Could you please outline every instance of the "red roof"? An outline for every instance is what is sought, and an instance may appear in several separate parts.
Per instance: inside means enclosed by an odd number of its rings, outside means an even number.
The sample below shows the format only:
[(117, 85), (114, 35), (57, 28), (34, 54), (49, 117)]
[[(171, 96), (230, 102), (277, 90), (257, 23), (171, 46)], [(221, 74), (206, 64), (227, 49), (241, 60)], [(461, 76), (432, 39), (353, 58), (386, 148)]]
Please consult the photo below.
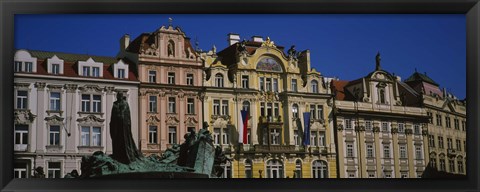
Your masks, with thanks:
[(336, 98), (334, 99), (341, 100), (345, 100), (346, 95), (344, 89), (349, 83), (349, 81), (339, 80), (332, 80), (331, 83), (332, 92), (336, 92)]

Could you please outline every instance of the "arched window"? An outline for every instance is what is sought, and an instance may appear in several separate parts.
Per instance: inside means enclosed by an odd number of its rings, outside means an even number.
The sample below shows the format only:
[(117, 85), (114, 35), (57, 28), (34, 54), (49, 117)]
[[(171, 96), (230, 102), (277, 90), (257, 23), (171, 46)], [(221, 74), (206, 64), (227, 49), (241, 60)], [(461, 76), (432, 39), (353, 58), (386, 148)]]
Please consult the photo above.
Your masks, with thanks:
[(318, 93), (319, 92), (318, 87), (318, 82), (316, 80), (312, 80), (311, 83), (312, 94), (313, 93)]
[(293, 104), (292, 109), (292, 116), (296, 118), (298, 118), (298, 105), (297, 104)]
[(175, 45), (173, 40), (169, 40), (167, 47), (167, 52), (168, 56), (173, 56), (174, 58), (175, 54)]
[(297, 159), (296, 162), (296, 164), (294, 174), (294, 178), (302, 178), (302, 164), (301, 160)]
[(224, 87), (224, 84), (223, 75), (219, 73), (218, 72), (215, 76), (215, 87)]
[(226, 163), (222, 163), (220, 166), (224, 169), (224, 173), (222, 174), (221, 178), (232, 178), (232, 169), (231, 162), (227, 160)]
[(380, 88), (379, 91), (379, 100), (381, 104), (385, 104), (386, 103), (385, 96), (385, 90), (384, 88)]
[(249, 101), (245, 101), (244, 100), (242, 109), (246, 111), (250, 112), (250, 102)]
[(252, 163), (253, 162), (249, 159), (248, 159), (246, 160), (245, 161), (245, 178), (253, 178)]
[(283, 178), (283, 166), (281, 161), (274, 159), (267, 161), (267, 178)]
[(437, 155), (434, 153), (430, 153), (430, 157), (428, 165), (436, 169), (437, 169)]
[(315, 160), (312, 164), (312, 174), (313, 178), (328, 178), (327, 163), (325, 161)]

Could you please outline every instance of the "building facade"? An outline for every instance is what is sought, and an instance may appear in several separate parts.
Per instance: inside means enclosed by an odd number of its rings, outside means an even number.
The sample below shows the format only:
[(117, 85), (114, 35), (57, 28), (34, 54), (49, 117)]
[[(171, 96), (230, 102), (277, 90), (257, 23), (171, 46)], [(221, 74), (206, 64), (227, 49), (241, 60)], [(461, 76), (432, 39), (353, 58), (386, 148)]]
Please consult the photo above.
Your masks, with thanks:
[[(205, 77), (204, 81), (205, 91), (204, 116), (209, 125), (209, 130), (212, 132), (215, 144), (222, 147), (227, 155), (231, 160), (224, 165), (225, 172), (223, 177), (244, 178), (336, 178), (336, 151), (329, 118), (331, 97), (321, 74), (310, 67), (310, 54), (308, 50), (297, 53), (293, 46), (286, 55), (283, 47), (275, 45), (268, 37), (265, 41), (262, 37), (254, 36), (251, 40), (239, 42), (240, 36), (236, 34), (228, 34), (229, 46), (217, 53), (215, 47), (208, 52), (202, 53), (202, 57), (205, 61)], [(239, 145), (239, 132), (238, 125), (241, 120), (239, 114), (242, 109), (248, 111), (247, 139), (246, 144)], [(310, 144), (304, 146), (304, 129), (303, 112), (312, 112), (310, 127)]]
[(397, 77), (380, 68), (380, 55), (377, 55), (377, 65), (374, 71), (362, 78), (352, 81), (342, 81), (336, 80), (332, 81), (332, 88), (335, 92), (334, 118), (336, 123), (336, 132), (338, 153), (339, 178), (420, 178), (426, 166), (426, 150), (424, 146), (426, 140), (428, 117), (425, 109), (416, 106), (419, 95)]
[(201, 111), (202, 103), (200, 94), (202, 86), (203, 64), (197, 53), (190, 44), (190, 40), (180, 28), (169, 25), (168, 27), (163, 26), (154, 32), (142, 34), (130, 42), (130, 37), (126, 34), (121, 40), (121, 49), (118, 57), (127, 59), (133, 62), (137, 70), (140, 83), (139, 92), (139, 122), (140, 150), (145, 154), (160, 154), (174, 144), (181, 144), (184, 140), (184, 135), (190, 130), (195, 130), (197, 133), (201, 125)]
[[(122, 60), (118, 60), (113, 57), (104, 57), (39, 51), (17, 50), (14, 57), (14, 93), (15, 97), (14, 106), (15, 121), (14, 134), (14, 173), (16, 178), (27, 178), (33, 175), (34, 168), (43, 167), (46, 178), (60, 178), (73, 170), (80, 171), (81, 158), (85, 155), (90, 155), (96, 151), (102, 151), (110, 155), (112, 151), (109, 127), (112, 106), (118, 92), (123, 92), (130, 106), (132, 124), (138, 124), (138, 112), (136, 107), (138, 102), (138, 83), (137, 79), (130, 69), (129, 64)], [(132, 126), (132, 133), (134, 138), (138, 138), (138, 131), (136, 126)], [(137, 145), (139, 139), (134, 139)]]
[(427, 162), (431, 166), (439, 171), (456, 174), (466, 174), (466, 120), (466, 100), (461, 100), (446, 91), (446, 89), (440, 90), (439, 85), (425, 74), (416, 72), (404, 81), (418, 92), (421, 93), (422, 103), (422, 107), (425, 108), (430, 118), (428, 125), (428, 142), (425, 142)]

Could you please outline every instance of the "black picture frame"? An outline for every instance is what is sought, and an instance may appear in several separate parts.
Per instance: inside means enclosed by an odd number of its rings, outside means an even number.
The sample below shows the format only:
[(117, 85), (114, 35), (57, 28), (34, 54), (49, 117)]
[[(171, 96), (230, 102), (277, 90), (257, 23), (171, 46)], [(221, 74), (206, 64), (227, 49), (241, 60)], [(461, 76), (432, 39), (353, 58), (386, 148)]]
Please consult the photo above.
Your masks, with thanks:
[[(0, 5), (1, 20), (0, 25), (1, 42), (0, 55), (2, 62), (0, 66), (0, 121), (2, 126), (0, 133), (0, 188), (4, 191), (117, 191), (231, 191), (345, 191), (404, 191), (408, 190), (421, 191), (436, 191), (440, 190), (455, 191), (479, 191), (479, 138), (479, 112), (480, 106), (478, 102), (479, 92), (478, 86), (480, 73), (479, 69), (480, 61), (479, 57), (480, 33), (480, 4), (478, 0), (441, 0), (434, 2), (423, 0), (318, 0), (309, 1), (265, 0), (258, 1), (248, 0), (240, 2), (229, 0), (203, 0), (159, 1), (111, 0), (93, 1), (75, 0), (71, 1), (63, 0), (46, 1), (42, 2), (30, 0), (3, 0)], [(467, 153), (469, 154), (467, 162), (467, 180), (415, 179), (393, 179), (389, 180), (379, 179), (325, 179), (321, 180), (307, 179), (256, 179), (186, 179), (164, 180), (119, 180), (107, 179), (103, 180), (87, 179), (13, 179), (13, 141), (13, 71), (14, 41), (14, 14), (20, 14), (82, 14), (97, 13), (108, 14), (131, 13), (162, 13), (166, 14), (197, 13), (251, 13), (274, 14), (361, 13), (423, 13), (428, 14), (451, 13), (466, 14), (467, 48), (466, 56), (467, 74), (466, 80), (467, 86)]]

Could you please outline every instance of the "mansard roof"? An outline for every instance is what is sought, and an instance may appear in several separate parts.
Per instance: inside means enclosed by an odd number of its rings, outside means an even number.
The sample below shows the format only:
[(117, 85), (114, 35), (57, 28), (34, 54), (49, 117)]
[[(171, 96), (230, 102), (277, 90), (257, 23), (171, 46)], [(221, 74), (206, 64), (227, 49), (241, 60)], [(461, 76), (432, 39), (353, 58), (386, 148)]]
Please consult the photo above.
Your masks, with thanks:
[(405, 83), (412, 82), (419, 82), (421, 81), (429, 83), (436, 86), (439, 86), (439, 84), (437, 83), (432, 79), (425, 74), (420, 74), (422, 73), (415, 72), (408, 78), (404, 81)]

